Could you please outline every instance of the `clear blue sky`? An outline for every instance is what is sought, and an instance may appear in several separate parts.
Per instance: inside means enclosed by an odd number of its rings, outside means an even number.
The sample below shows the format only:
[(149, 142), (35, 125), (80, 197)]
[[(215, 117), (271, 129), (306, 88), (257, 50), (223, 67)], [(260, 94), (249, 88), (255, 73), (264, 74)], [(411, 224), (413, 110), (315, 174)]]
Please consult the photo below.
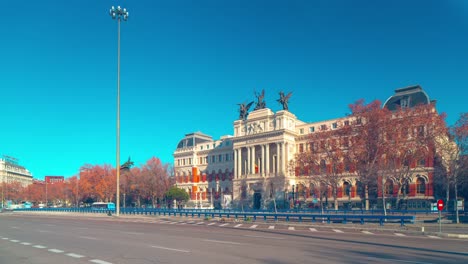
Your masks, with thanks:
[(280, 90), (293, 93), (289, 106), (299, 119), (309, 122), (341, 117), (348, 112), (348, 104), (360, 99), (385, 101), (398, 88), (420, 83), (430, 97), (438, 101), (438, 111), (447, 113), (449, 125), (454, 123), (460, 113), (468, 111), (468, 0), (430, 1), (358, 1), (311, 0), (297, 1), (247, 0), (225, 1), (167, 1), (26, 0), (22, 1), (5, 1), (1, 4), (0, 43), (0, 97), (2, 109), (0, 113), (0, 153), (16, 157), (38, 180), (47, 175), (75, 176), (82, 164), (115, 164), (117, 24), (107, 13), (111, 5), (126, 7), (130, 13), (129, 21), (122, 24), (121, 49), (121, 160), (125, 161), (130, 156), (139, 166), (154, 155), (164, 162), (173, 162), (172, 154), (178, 142), (186, 133), (201, 131), (216, 138), (233, 133), (233, 121), (238, 118), (238, 103), (254, 100), (254, 91), (265, 89), (267, 106), (275, 111), (281, 109), (276, 100)]

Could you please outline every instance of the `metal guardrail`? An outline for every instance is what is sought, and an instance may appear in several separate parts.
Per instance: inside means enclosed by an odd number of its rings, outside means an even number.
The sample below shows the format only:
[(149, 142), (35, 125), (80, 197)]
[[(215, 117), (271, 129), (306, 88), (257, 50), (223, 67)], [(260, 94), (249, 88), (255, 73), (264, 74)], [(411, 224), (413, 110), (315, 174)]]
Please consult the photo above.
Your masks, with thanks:
[[(178, 216), (212, 218), (217, 217), (230, 219), (230, 218), (256, 221), (258, 219), (279, 221), (280, 220), (288, 222), (293, 221), (303, 222), (304, 221), (315, 222), (320, 221), (329, 223), (334, 222), (340, 222), (345, 224), (349, 221), (358, 221), (363, 225), (367, 222), (377, 222), (382, 226), (387, 222), (398, 222), (402, 227), (407, 223), (415, 223), (415, 216), (405, 215), (388, 215), (366, 214), (346, 214), (340, 213), (330, 214), (293, 212), (295, 213), (285, 212), (244, 212), (236, 210), (227, 210), (179, 209), (159, 209), (137, 208), (121, 208), (120, 213), (126, 215), (149, 215)], [(58, 212), (93, 213), (97, 214), (108, 213), (115, 213), (115, 210), (99, 210), (88, 208), (21, 208), (14, 211)]]

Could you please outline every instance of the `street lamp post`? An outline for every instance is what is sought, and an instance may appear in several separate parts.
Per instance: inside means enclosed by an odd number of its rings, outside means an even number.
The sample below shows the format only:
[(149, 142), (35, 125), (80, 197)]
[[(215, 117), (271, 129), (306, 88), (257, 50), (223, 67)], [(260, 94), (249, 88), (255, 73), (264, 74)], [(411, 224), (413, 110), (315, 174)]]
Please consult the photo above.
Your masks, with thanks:
[(120, 152), (120, 23), (122, 19), (125, 21), (128, 19), (129, 13), (126, 9), (119, 6), (116, 8), (112, 6), (109, 13), (113, 19), (117, 19), (118, 29), (118, 41), (117, 64), (117, 120), (117, 124), (116, 128), (117, 132), (116, 143), (116, 182), (117, 180), (116, 187), (116, 216), (119, 216), (120, 212)]

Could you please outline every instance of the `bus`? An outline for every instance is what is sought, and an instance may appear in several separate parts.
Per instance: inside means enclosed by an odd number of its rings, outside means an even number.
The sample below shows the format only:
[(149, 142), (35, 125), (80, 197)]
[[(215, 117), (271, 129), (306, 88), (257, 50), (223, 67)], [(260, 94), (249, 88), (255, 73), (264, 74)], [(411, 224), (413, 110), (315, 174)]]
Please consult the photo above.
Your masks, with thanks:
[(115, 210), (115, 204), (110, 202), (109, 203), (103, 202), (96, 202), (91, 205), (92, 210), (101, 210), (103, 211), (114, 210)]

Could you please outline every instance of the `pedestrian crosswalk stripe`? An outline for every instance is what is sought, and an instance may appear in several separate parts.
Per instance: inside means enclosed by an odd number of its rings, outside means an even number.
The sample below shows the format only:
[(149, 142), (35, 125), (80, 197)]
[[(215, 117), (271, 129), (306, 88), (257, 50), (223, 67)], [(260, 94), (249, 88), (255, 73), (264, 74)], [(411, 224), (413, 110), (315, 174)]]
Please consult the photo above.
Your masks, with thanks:
[(220, 226), (222, 227), (228, 225), (228, 223), (223, 224), (219, 225)]
[(242, 224), (238, 224), (233, 227), (237, 228), (239, 227), (242, 226)]
[(295, 227), (288, 227), (288, 230), (295, 230)]
[(255, 228), (259, 225), (253, 225), (249, 228)]
[(211, 223), (209, 224), (207, 225), (209, 226), (217, 224), (215, 223)]
[(407, 236), (405, 234), (399, 233), (393, 233), (397, 236)]
[(341, 230), (335, 229), (331, 229), (335, 232), (340, 233), (345, 233)]
[(275, 226), (269, 226), (268, 229), (275, 229)]
[(362, 231), (362, 233), (367, 234), (374, 234), (372, 232), (366, 231)]
[(309, 228), (309, 230), (313, 232), (317, 232), (317, 229), (315, 228)]

